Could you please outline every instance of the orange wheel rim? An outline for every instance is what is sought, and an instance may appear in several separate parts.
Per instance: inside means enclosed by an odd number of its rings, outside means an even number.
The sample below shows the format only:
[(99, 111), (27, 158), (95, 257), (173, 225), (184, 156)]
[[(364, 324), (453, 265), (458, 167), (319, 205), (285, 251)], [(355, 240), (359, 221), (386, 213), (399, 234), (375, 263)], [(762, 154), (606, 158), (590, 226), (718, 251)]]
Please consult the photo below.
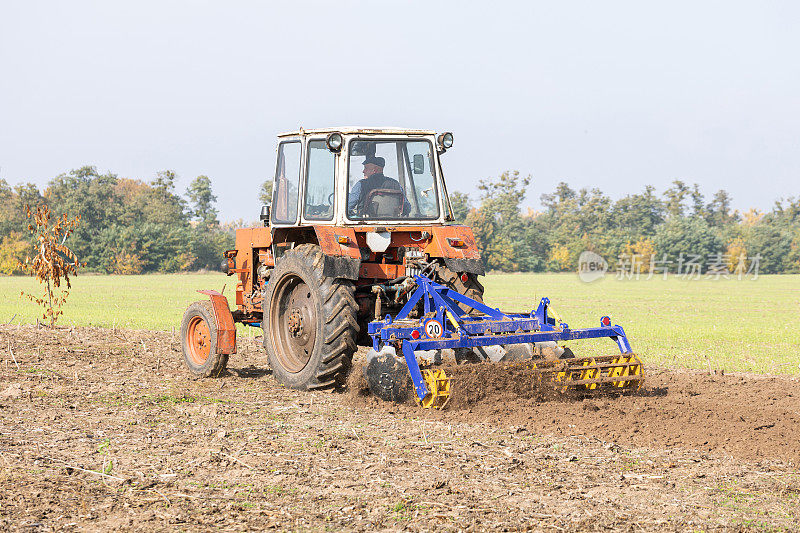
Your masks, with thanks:
[(193, 364), (201, 366), (208, 360), (210, 353), (211, 337), (208, 325), (204, 319), (198, 316), (196, 316), (191, 319), (187, 329), (186, 339), (188, 348), (189, 356)]

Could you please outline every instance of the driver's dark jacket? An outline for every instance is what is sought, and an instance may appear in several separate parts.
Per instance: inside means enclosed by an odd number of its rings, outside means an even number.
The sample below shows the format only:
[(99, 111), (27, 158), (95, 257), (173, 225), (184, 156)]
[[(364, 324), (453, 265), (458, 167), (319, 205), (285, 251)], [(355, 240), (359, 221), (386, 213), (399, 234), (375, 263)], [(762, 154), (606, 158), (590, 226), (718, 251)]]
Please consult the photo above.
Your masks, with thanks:
[[(348, 211), (351, 216), (356, 215), (362, 215), (364, 211), (366, 201), (372, 191), (378, 189), (386, 189), (403, 190), (397, 180), (385, 176), (381, 173), (376, 173), (367, 178), (363, 179), (356, 183), (350, 193), (350, 197), (348, 203)], [(402, 214), (407, 216), (411, 209), (411, 205), (403, 194), (404, 205)]]

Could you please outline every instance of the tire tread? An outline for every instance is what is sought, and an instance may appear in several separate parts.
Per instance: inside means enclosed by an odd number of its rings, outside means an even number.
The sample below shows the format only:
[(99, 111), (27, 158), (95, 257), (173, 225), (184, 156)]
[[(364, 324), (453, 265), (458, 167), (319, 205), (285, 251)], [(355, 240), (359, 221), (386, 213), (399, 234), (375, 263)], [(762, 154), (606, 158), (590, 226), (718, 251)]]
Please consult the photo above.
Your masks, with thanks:
[[(357, 306), (354, 295), (354, 287), (352, 281), (323, 276), (322, 271), (324, 255), (317, 244), (301, 244), (286, 252), (278, 261), (299, 261), (306, 271), (317, 277), (318, 281), (322, 314), (319, 318), (322, 323), (322, 355), (316, 368), (310, 378), (294, 387), (303, 390), (315, 390), (336, 389), (343, 388), (356, 346), (355, 339), (359, 329), (356, 316)], [(264, 337), (265, 346), (269, 341), (267, 333)], [(265, 302), (265, 309), (269, 305)]]

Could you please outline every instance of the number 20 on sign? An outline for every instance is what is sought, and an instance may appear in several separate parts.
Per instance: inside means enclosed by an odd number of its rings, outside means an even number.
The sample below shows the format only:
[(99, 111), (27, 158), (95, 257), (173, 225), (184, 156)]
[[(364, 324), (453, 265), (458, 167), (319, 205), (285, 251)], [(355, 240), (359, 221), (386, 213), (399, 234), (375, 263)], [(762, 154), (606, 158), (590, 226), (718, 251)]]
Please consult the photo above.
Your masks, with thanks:
[(436, 320), (430, 320), (425, 323), (425, 329), (426, 335), (430, 338), (438, 338), (442, 336), (443, 329), (441, 323)]

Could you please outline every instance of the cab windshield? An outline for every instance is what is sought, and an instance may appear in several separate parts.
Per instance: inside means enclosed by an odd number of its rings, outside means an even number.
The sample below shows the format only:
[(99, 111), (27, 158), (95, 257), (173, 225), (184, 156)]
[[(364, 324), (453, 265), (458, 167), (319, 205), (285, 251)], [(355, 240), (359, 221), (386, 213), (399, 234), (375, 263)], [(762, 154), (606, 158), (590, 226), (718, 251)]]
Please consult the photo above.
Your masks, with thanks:
[(404, 220), (436, 219), (440, 215), (434, 168), (435, 162), (432, 144), (426, 140), (388, 140), (356, 139), (351, 141), (349, 150), (347, 214), (349, 219)]

